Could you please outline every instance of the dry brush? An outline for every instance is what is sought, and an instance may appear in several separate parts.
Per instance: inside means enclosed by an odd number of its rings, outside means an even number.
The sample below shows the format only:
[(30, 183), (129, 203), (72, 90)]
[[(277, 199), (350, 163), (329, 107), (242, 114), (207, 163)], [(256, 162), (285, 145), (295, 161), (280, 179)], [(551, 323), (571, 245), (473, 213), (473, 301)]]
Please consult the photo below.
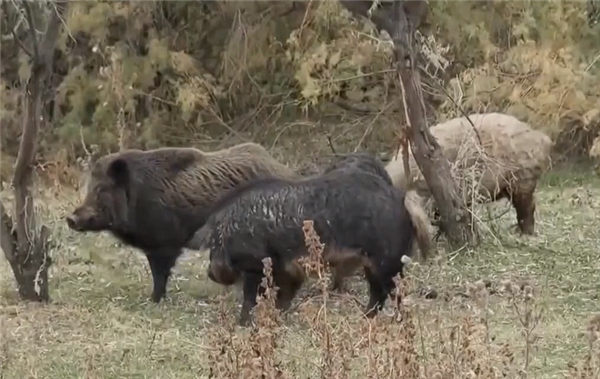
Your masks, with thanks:
[[(215, 365), (209, 376), (215, 378), (240, 378), (248, 375), (267, 378), (289, 378), (304, 375), (325, 378), (384, 378), (395, 379), (399, 377), (415, 379), (430, 378), (521, 378), (531, 374), (540, 332), (539, 328), (544, 316), (544, 307), (539, 303), (540, 289), (531, 283), (519, 283), (508, 280), (502, 282), (493, 290), (481, 280), (466, 285), (465, 292), (470, 310), (450, 320), (416, 296), (415, 277), (411, 277), (412, 272), (404, 279), (396, 278), (396, 296), (401, 296), (402, 302), (392, 302), (392, 314), (382, 314), (373, 319), (340, 316), (335, 309), (329, 287), (331, 272), (322, 256), (324, 247), (312, 226), (312, 221), (306, 220), (303, 229), (309, 254), (302, 261), (307, 276), (314, 278), (315, 294), (296, 306), (297, 314), (286, 316), (288, 323), (303, 323), (310, 332), (302, 334), (309, 340), (301, 343), (316, 347), (316, 352), (299, 357), (291, 356), (292, 360), (302, 360), (310, 372), (294, 372), (295, 365), (287, 359), (285, 339), (291, 333), (284, 325), (280, 311), (276, 309), (274, 295), (278, 289), (273, 286), (269, 259), (263, 262), (266, 277), (263, 284), (267, 290), (255, 306), (255, 322), (249, 333), (235, 329), (235, 319), (225, 305), (221, 304), (217, 321), (210, 329), (212, 345), (210, 356)], [(600, 319), (593, 316), (585, 334), (588, 342), (587, 351), (580, 357), (574, 357), (568, 368), (569, 378), (592, 378), (600, 372)], [(491, 323), (490, 296), (501, 296), (506, 306), (512, 310), (516, 328), (521, 331), (523, 341), (496, 341), (494, 327)]]

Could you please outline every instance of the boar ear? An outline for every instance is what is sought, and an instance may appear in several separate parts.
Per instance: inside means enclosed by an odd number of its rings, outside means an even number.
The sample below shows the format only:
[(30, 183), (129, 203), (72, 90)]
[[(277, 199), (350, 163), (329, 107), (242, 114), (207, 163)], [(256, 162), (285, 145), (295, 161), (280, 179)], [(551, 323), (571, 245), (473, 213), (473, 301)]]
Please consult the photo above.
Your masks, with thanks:
[(110, 178), (114, 181), (117, 186), (123, 186), (127, 184), (129, 180), (129, 168), (127, 162), (123, 159), (119, 159), (121, 158), (115, 160), (109, 165), (107, 173)]

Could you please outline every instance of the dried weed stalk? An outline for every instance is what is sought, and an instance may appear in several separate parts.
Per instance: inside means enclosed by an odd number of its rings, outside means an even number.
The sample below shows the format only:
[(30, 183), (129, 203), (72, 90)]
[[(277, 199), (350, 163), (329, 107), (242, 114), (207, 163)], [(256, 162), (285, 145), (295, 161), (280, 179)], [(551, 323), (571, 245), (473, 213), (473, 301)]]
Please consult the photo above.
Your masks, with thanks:
[(584, 356), (577, 362), (570, 362), (568, 366), (568, 373), (567, 378), (574, 379), (596, 379), (600, 378), (600, 313), (591, 319), (586, 332), (588, 341), (588, 350)]
[(320, 242), (320, 238), (314, 228), (314, 221), (310, 220), (304, 220), (302, 229), (304, 234), (305, 244), (309, 253), (308, 256), (300, 258), (298, 262), (302, 265), (307, 277), (316, 277), (318, 286), (323, 297), (323, 311), (326, 310), (328, 295), (327, 289), (331, 281), (331, 276), (328, 263), (323, 257), (325, 245)]
[(514, 351), (510, 344), (494, 344), (490, 335), (490, 325), (489, 292), (486, 285), (482, 280), (474, 283), (467, 284), (467, 290), (471, 311), (461, 316), (457, 322), (453, 322), (449, 325), (445, 324), (448, 315), (441, 314), (434, 319), (435, 332), (431, 335), (426, 331), (421, 330), (426, 336), (427, 344), (433, 342), (426, 364), (426, 377), (439, 378), (482, 378), (489, 379), (522, 377), (522, 373), (517, 370)]
[(241, 376), (241, 364), (240, 357), (242, 354), (243, 342), (239, 339), (235, 332), (235, 318), (232, 313), (232, 310), (228, 307), (224, 298), (221, 296), (217, 299), (218, 309), (216, 326), (208, 330), (208, 338), (211, 346), (215, 347), (208, 350), (208, 358), (211, 363), (208, 377), (218, 379), (233, 378), (237, 378)]
[(412, 286), (408, 279), (401, 279), (398, 274), (394, 279), (396, 290), (394, 296), (392, 317), (386, 317), (383, 313), (373, 319), (364, 319), (361, 325), (361, 334), (365, 337), (359, 346), (360, 350), (366, 350), (367, 362), (365, 374), (366, 378), (404, 378), (411, 379), (422, 378), (424, 374), (417, 349), (419, 345), (415, 314), (412, 307), (401, 303), (400, 299), (405, 299)]
[(500, 177), (495, 173), (509, 173), (514, 171), (517, 167), (491, 155), (488, 152), (490, 142), (482, 143), (479, 136), (475, 130), (471, 130), (465, 134), (462, 141), (457, 148), (455, 153), (457, 157), (451, 163), (450, 167), (452, 176), (458, 184), (458, 189), (464, 204), (470, 204), (469, 211), (473, 231), (476, 235), (477, 240), (481, 242), (481, 236), (479, 232), (479, 228), (475, 227), (476, 224), (486, 229), (499, 244), (500, 240), (494, 232), (476, 213), (474, 208), (477, 204), (486, 203), (492, 195), (488, 189), (489, 183), (484, 186), (482, 180), (491, 178), (495, 178), (494, 186), (499, 187), (501, 181), (513, 179)]
[(278, 342), (282, 332), (280, 311), (275, 307), (276, 297), (276, 290), (273, 284), (272, 263), (270, 258), (264, 258), (263, 263), (263, 272), (265, 276), (261, 284), (264, 289), (264, 293), (257, 296), (257, 304), (251, 312), (254, 322), (248, 336), (238, 336), (235, 332), (235, 319), (229, 315), (222, 300), (218, 316), (218, 326), (212, 329), (210, 339), (214, 347), (209, 353), (211, 365), (209, 378), (233, 378), (240, 379), (251, 378), (282, 379), (291, 378), (285, 370), (281, 362), (276, 356)]
[(264, 289), (264, 293), (257, 296), (257, 304), (251, 312), (255, 321), (251, 330), (249, 342), (253, 353), (247, 365), (244, 378), (250, 377), (273, 378), (277, 378), (281, 379), (289, 377), (282, 367), (281, 363), (276, 356), (276, 349), (278, 345), (278, 341), (282, 331), (281, 324), (281, 316), (280, 312), (276, 307), (277, 291), (273, 281), (272, 262), (270, 258), (265, 258), (263, 261), (263, 270), (264, 276), (261, 285)]
[(543, 314), (543, 309), (536, 304), (535, 292), (533, 286), (527, 283), (520, 286), (510, 282), (504, 282), (504, 290), (510, 295), (510, 303), (515, 313), (521, 329), (521, 333), (525, 340), (524, 358), (523, 366), (521, 371), (522, 377), (526, 377), (533, 357), (533, 350), (538, 337), (534, 331), (541, 322)]
[(320, 289), (322, 301), (317, 312), (313, 314), (305, 310), (304, 315), (309, 321), (312, 336), (316, 337), (321, 353), (321, 359), (318, 365), (321, 378), (342, 379), (349, 378), (350, 370), (350, 359), (354, 354), (353, 341), (353, 332), (351, 327), (345, 323), (334, 324), (328, 320), (327, 308), (328, 304), (328, 288), (331, 281), (327, 263), (323, 257), (324, 246), (314, 228), (314, 222), (306, 219), (303, 226), (303, 230), (308, 256), (299, 259), (308, 277), (317, 277), (317, 285)]

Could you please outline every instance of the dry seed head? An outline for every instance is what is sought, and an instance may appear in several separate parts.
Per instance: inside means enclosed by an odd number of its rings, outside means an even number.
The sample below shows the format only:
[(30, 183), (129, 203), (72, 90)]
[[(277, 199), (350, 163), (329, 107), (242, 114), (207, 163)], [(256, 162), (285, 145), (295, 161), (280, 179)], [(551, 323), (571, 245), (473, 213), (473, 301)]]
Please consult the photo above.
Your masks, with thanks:
[(500, 283), (502, 289), (503, 287), (504, 291), (509, 292), (511, 291), (511, 287), (512, 283), (510, 280), (506, 279), (507, 280), (502, 280)]
[(519, 286), (515, 284), (511, 283), (510, 287), (509, 288), (509, 293), (510, 293), (515, 296), (519, 294), (520, 290)]
[(588, 332), (590, 340), (592, 344), (599, 340), (600, 338), (600, 314), (595, 316), (590, 320), (588, 327)]
[(323, 278), (327, 264), (323, 259), (324, 244), (320, 243), (320, 238), (314, 228), (314, 222), (311, 220), (304, 220), (302, 229), (304, 234), (305, 244), (309, 253), (308, 257), (303, 257), (300, 261), (308, 275), (314, 272), (318, 274), (319, 278)]
[(484, 281), (482, 280), (478, 280), (475, 284), (476, 289), (479, 291), (485, 290), (486, 286)]
[(533, 292), (534, 294), (533, 287), (530, 285), (525, 285), (523, 289), (524, 295), (526, 300), (532, 300), (534, 299)]

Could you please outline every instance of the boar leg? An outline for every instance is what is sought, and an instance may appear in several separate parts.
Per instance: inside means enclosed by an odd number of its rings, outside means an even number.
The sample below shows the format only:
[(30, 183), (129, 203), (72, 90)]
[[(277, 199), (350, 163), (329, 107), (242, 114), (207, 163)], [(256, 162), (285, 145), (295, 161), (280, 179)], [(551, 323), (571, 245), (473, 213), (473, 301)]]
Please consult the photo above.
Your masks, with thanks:
[(250, 312), (256, 304), (256, 299), (258, 294), (260, 290), (259, 287), (261, 283), (263, 277), (262, 273), (250, 272), (244, 272), (243, 277), (243, 296), (244, 298), (240, 315), (239, 325), (244, 327), (250, 325)]
[(344, 269), (340, 267), (331, 267), (330, 269), (332, 273), (332, 284), (331, 289), (332, 291), (343, 292), (345, 288), (344, 286), (345, 272), (340, 272)]
[(373, 272), (370, 268), (366, 267), (364, 271), (366, 279), (369, 285), (369, 293), (370, 295), (368, 304), (364, 312), (366, 317), (371, 318), (378, 314), (381, 309), (382, 309), (386, 299), (385, 291), (379, 278), (377, 274)]
[(147, 255), (153, 279), (153, 291), (151, 296), (151, 300), (156, 303), (159, 303), (166, 294), (166, 289), (168, 280), (171, 274), (171, 270), (174, 266), (178, 257), (183, 252), (179, 249), (175, 250), (166, 250), (148, 252)]
[[(389, 270), (382, 269), (378, 270), (380, 272), (375, 272), (369, 267), (365, 267), (365, 275), (369, 285), (370, 299), (365, 311), (366, 317), (371, 318), (378, 314), (385, 304), (387, 297), (391, 294), (395, 284), (393, 280), (396, 274)], [(400, 269), (399, 273), (402, 273), (402, 269)]]
[(289, 275), (283, 274), (281, 275), (276, 275), (275, 278), (276, 284), (279, 288), (277, 294), (277, 298), (276, 305), (279, 310), (285, 311), (289, 309), (293, 300), (303, 283), (303, 279)]
[(332, 286), (331, 288), (333, 291), (342, 292), (345, 290), (344, 283), (344, 279), (353, 275), (357, 265), (353, 262), (340, 262), (334, 266), (329, 266), (332, 273)]
[(534, 235), (535, 215), (535, 205), (534, 194), (535, 186), (533, 189), (529, 189), (526, 191), (516, 191), (512, 195), (512, 204), (516, 211), (518, 224), (520, 230), (522, 234)]

